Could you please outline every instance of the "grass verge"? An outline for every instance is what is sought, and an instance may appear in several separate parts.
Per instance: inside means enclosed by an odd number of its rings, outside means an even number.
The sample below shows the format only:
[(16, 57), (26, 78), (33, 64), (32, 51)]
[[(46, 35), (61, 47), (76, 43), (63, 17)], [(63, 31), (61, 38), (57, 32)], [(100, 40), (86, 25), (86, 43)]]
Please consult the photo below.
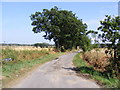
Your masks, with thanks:
[(99, 85), (100, 84), (101, 85), (102, 83), (102, 87), (105, 88), (120, 88), (119, 84), (120, 85), (119, 79), (115, 78), (107, 77), (104, 75), (104, 73), (94, 70), (93, 66), (88, 66), (87, 62), (86, 62), (80, 58), (80, 53), (78, 53), (74, 58), (73, 63), (76, 67), (77, 72), (84, 75), (83, 76), (85, 75), (83, 74), (88, 74), (90, 78), (91, 78), (97, 81)]
[(12, 83), (14, 79), (15, 80), (20, 77), (24, 75), (26, 73), (37, 67), (42, 64), (49, 61), (54, 59), (63, 54), (64, 53), (57, 53), (55, 54), (50, 54), (42, 57), (38, 59), (30, 60), (25, 60), (14, 62), (10, 61), (12, 62), (6, 63), (4, 64), (2, 68), (2, 75), (6, 78), (4, 78), (2, 83), (3, 85), (3, 87), (9, 87), (7, 86), (12, 80)]

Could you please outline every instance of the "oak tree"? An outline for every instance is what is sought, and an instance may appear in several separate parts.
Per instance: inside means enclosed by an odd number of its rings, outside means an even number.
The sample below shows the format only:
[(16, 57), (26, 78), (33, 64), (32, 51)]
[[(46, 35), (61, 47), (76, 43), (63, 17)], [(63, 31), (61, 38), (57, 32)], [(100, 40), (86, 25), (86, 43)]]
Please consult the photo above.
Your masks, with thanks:
[(45, 9), (44, 8), (42, 12), (36, 12), (30, 16), (32, 21), (33, 31), (34, 33), (38, 33), (45, 32), (45, 35), (43, 36), (45, 39), (52, 40), (52, 38), (55, 43), (56, 48), (60, 49), (63, 45), (65, 49), (70, 49), (77, 46), (79, 43), (81, 39), (80, 38), (84, 37), (88, 37), (84, 35), (86, 35), (87, 27), (87, 25), (86, 24), (82, 22), (82, 19), (78, 19), (78, 17), (71, 11), (58, 9), (55, 5), (55, 7), (50, 9), (51, 10)]

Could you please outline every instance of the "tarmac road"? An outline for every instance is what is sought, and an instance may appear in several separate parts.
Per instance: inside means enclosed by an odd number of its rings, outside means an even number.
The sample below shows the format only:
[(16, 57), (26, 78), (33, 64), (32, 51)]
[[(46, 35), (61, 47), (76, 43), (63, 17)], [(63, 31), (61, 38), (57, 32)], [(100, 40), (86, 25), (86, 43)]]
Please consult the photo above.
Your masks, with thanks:
[(19, 81), (20, 82), (12, 87), (13, 88), (99, 88), (101, 87), (94, 82), (95, 81), (88, 80), (82, 77), (77, 76), (75, 71), (71, 69), (75, 67), (73, 66), (72, 62), (73, 58), (77, 53), (78, 52), (73, 52), (68, 54), (67, 54), (59, 57), (59, 58), (46, 63), (39, 67), (35, 70), (29, 75), (25, 78), (23, 80)]

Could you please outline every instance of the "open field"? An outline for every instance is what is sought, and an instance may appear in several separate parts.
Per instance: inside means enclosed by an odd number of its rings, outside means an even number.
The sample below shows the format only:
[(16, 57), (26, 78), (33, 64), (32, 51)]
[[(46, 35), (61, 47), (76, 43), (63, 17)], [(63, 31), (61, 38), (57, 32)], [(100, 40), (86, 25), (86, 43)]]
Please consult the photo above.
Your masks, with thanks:
[(37, 50), (42, 51), (40, 50), (53, 51), (54, 49), (54, 47), (42, 48), (38, 47), (37, 49), (35, 46), (3, 46), (1, 47), (0, 48), (0, 49), (4, 49), (7, 48), (19, 51), (22, 50)]
[[(25, 49), (23, 50), (18, 50), (18, 47), (16, 51), (16, 49), (6, 48), (2, 49), (1, 56), (2, 54), (2, 76), (1, 76), (3, 80), (3, 87), (7, 85), (12, 81), (13, 81), (18, 78), (22, 76), (33, 69), (34, 68), (48, 61), (52, 60), (56, 58), (60, 55), (64, 53), (61, 53), (57, 52), (50, 50), (52, 51), (48, 50), (49, 51), (45, 50), (32, 50), (34, 49), (30, 50), (30, 49), (28, 50), (24, 46), (23, 48)], [(11, 58), (11, 61), (8, 61), (4, 58)]]

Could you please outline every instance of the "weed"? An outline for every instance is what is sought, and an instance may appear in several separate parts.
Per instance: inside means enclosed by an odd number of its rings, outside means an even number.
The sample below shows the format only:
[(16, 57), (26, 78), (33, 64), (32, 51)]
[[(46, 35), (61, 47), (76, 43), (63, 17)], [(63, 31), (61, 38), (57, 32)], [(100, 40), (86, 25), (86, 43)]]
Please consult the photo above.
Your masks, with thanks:
[(80, 58), (80, 54), (81, 53), (77, 54), (74, 58), (73, 62), (76, 67), (77, 72), (85, 74), (89, 74), (92, 78), (96, 80), (101, 84), (102, 82), (103, 86), (104, 87), (106, 87), (109, 88), (107, 87), (112, 88), (119, 88), (119, 79), (115, 77), (108, 77), (108, 74), (100, 71), (95, 70), (94, 67), (95, 66), (89, 65), (88, 65), (86, 61), (85, 61)]

